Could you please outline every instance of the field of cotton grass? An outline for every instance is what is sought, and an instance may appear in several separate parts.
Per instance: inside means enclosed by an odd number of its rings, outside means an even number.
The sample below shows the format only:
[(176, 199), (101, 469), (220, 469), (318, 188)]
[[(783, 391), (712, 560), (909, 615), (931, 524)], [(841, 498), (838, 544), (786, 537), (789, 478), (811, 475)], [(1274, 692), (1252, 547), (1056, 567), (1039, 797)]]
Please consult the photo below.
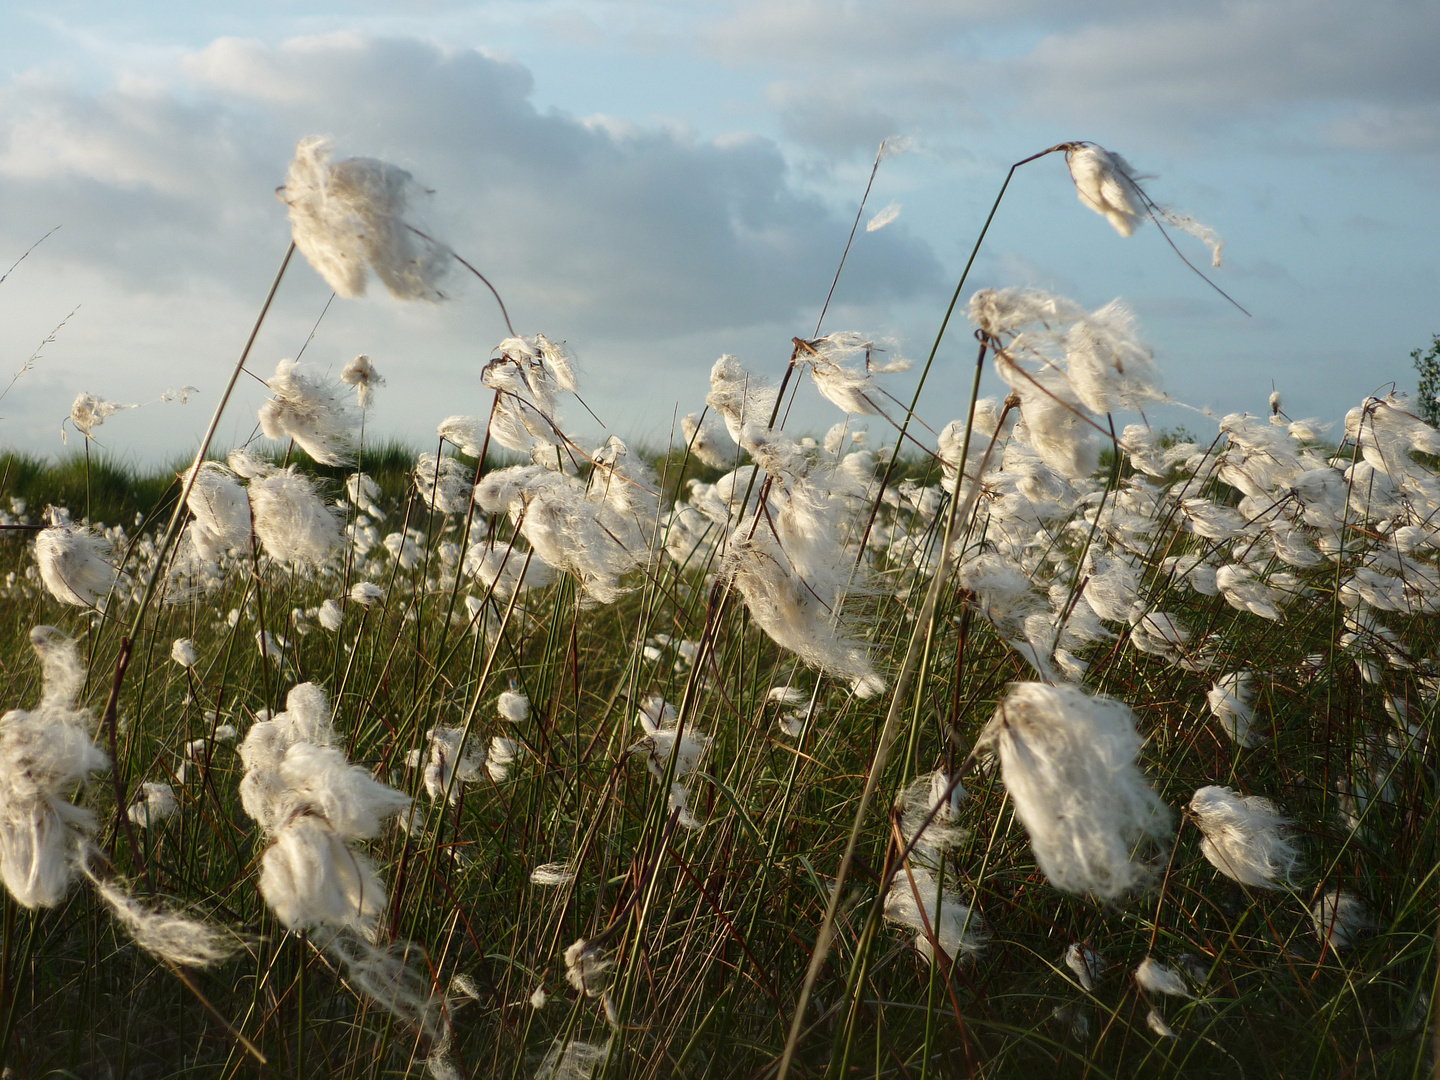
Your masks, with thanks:
[[(57, 467), (13, 454), (0, 460), (3, 708), (0, 729), (0, 1058), (7, 1077), (335, 1076), (532, 1077), (1399, 1077), (1431, 1074), (1437, 973), (1435, 716), (1440, 595), (1440, 436), (1399, 393), (1380, 393), (1330, 421), (1289, 417), (1279, 393), (1251, 414), (1193, 418), (1197, 434), (1152, 429), (1144, 411), (1168, 400), (1158, 362), (1122, 300), (1093, 311), (1033, 289), (966, 290), (963, 276), (908, 403), (885, 388), (895, 355), (856, 332), (796, 337), (777, 371), (725, 355), (668, 448), (573, 439), (565, 418), (585, 411), (583, 378), (565, 345), (511, 328), (473, 384), (475, 415), (442, 418), (429, 451), (365, 446), (362, 417), (390, 373), (357, 356), (332, 385), (305, 364), (241, 354), (230, 387), (249, 369), (269, 384), (255, 443), (223, 453), (212, 443), (226, 400), (181, 468), (141, 478), (89, 453)], [(484, 271), (406, 221), (416, 184), (403, 170), (303, 140), (282, 190), (295, 237), (258, 320), (305, 261), (343, 298), (359, 297), (373, 275), (398, 297), (438, 303), (444, 274)], [(1082, 202), (1137, 243), (1188, 232), (1221, 258), (1214, 232), (1149, 198), (1125, 160), (1090, 143), (1067, 143), (1017, 164), (1044, 169), (1064, 157)], [(916, 409), (927, 379), (979, 380), (989, 364), (1011, 391), (952, 419)], [(785, 431), (786, 402), (817, 391), (839, 411), (823, 438)], [(85, 440), (119, 407), (82, 391), (69, 420)], [(974, 334), (974, 371), (933, 364), (945, 334)]]

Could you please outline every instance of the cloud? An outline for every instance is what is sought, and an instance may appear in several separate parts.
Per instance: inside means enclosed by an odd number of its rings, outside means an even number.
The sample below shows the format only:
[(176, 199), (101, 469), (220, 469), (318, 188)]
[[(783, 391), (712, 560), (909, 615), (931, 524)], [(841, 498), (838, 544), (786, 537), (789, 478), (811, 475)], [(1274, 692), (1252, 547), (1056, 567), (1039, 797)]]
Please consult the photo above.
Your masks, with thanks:
[(1362, 18), (1343, 0), (1288, 0), (1265, 4), (1220, 3), (1090, 25), (1048, 37), (1023, 59), (1017, 78), (1036, 109), (1062, 108), (1068, 115), (1110, 115), (1151, 122), (1163, 117), (1214, 123), (1336, 103), (1392, 108), (1432, 100), (1439, 86), (1431, 60), (1440, 44), (1440, 11), (1394, 0), (1368, 5)]
[[(90, 97), (59, 87), (11, 85), (0, 99), (0, 175), (5, 187), (65, 219), (121, 216), (122, 235), (104, 247), (147, 248), (146, 276), (161, 271), (156, 233), (189, 232), (185, 273), (202, 272), (199, 263), (219, 235), (247, 235), (257, 219), (283, 218), (270, 197), (296, 136), (321, 131), (334, 134), (338, 153), (361, 153), (400, 163), (437, 192), (430, 211), (448, 239), (510, 289), (530, 321), (544, 318), (559, 300), (568, 321), (592, 331), (649, 335), (778, 319), (812, 303), (827, 279), (842, 221), (823, 201), (793, 185), (780, 151), (769, 141), (744, 135), (703, 142), (676, 131), (537, 112), (529, 100), (534, 84), (524, 67), (475, 51), (451, 51), (417, 39), (381, 39), (345, 33), (289, 40), (276, 47), (224, 38), (184, 60), (183, 83), (172, 89), (118, 87)], [(899, 232), (876, 240), (852, 285), (880, 303), (931, 288), (938, 268), (925, 243)]]
[[(268, 43), (224, 37), (182, 59), (165, 78), (117, 79), (98, 93), (27, 76), (0, 88), (0, 244), (17, 253), (52, 223), (65, 226), (43, 252), (61, 277), (84, 285), (86, 309), (116, 319), (107, 374), (114, 379), (116, 358), (163, 383), (154, 359), (125, 353), (154, 332), (122, 323), (128, 297), (151, 297), (150, 317), (186, 297), (232, 316), (254, 300), (258, 282), (267, 281), (287, 238), (284, 208), (273, 198), (298, 136), (331, 133), (339, 156), (372, 155), (407, 168), (432, 195), (420, 210), (424, 223), (485, 272), (505, 296), (518, 328), (570, 339), (582, 352), (622, 352), (657, 375), (644, 389), (661, 395), (670, 365), (663, 343), (779, 325), (802, 329), (825, 294), (853, 211), (837, 210), (798, 183), (774, 142), (744, 133), (703, 140), (681, 129), (536, 109), (532, 75), (518, 63), (472, 49), (448, 49), (431, 41), (345, 32)], [(941, 268), (928, 245), (900, 224), (856, 245), (841, 291), (850, 311), (883, 319), (887, 305), (936, 295)], [(493, 341), (474, 341), (475, 325), (494, 326), (487, 296), (459, 273), (454, 286), (480, 295), (429, 315), (380, 301), (339, 302), (326, 324), (353, 338), (385, 317), (441, 334), (438, 351), (487, 352)], [(95, 370), (84, 360), (44, 408), (51, 411)], [(324, 301), (317, 279), (302, 267), (300, 288)], [(82, 328), (70, 332), (69, 343), (96, 344)], [(0, 344), (15, 352), (29, 346), (0, 333)], [(205, 315), (195, 309), (172, 315), (186, 324)]]
[(1312, 140), (1346, 147), (1411, 149), (1438, 145), (1434, 105), (1440, 86), (1433, 58), (1440, 49), (1440, 8), (1398, 0), (1380, 0), (1360, 12), (1345, 0), (1282, 0), (1261, 4), (1214, 0), (1186, 4), (1117, 2), (1077, 6), (1048, 0), (1004, 4), (994, 0), (926, 0), (901, 6), (876, 0), (768, 0), (729, 7), (706, 23), (698, 37), (707, 53), (735, 66), (761, 64), (778, 73), (768, 95), (788, 133), (821, 149), (835, 149), (846, 136), (858, 151), (880, 116), (904, 129), (955, 122), (971, 125), (1013, 119), (1167, 137), (1174, 143), (1255, 120), (1270, 123), (1323, 106), (1341, 110), (1341, 120), (1312, 127)]

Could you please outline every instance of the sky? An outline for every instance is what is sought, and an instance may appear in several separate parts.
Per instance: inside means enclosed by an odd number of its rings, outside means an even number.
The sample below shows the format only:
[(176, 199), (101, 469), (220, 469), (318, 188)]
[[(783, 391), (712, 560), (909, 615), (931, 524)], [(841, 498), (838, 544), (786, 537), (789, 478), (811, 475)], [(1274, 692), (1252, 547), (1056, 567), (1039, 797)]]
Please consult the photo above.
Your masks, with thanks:
[[(647, 446), (664, 445), (681, 415), (701, 409), (712, 362), (731, 352), (759, 376), (780, 377), (796, 337), (812, 337), (882, 139), (897, 138), (878, 169), (863, 218), (898, 204), (892, 224), (857, 234), (820, 332), (858, 330), (917, 363), (915, 372), (884, 377), (889, 391), (908, 401), (967, 257), (1012, 163), (1062, 141), (1089, 140), (1126, 156), (1155, 200), (1208, 225), (1225, 238), (1224, 264), (1212, 270), (1202, 244), (1176, 236), (1177, 247), (1250, 313), (1244, 315), (1185, 265), (1152, 223), (1125, 239), (1080, 203), (1059, 153), (1016, 170), (962, 294), (1000, 285), (1044, 288), (1096, 308), (1120, 296), (1132, 306), (1174, 400), (1212, 413), (1265, 412), (1276, 388), (1289, 415), (1337, 419), (1369, 393), (1416, 385), (1409, 353), (1440, 332), (1440, 4), (1379, 0), (1360, 9), (1346, 0), (1096, 0), (613, 0), (175, 3), (0, 5), (0, 274), (29, 251), (0, 284), (0, 445), (58, 457), (80, 446), (60, 425), (79, 392), (130, 405), (93, 432), (102, 451), (142, 464), (193, 454), (288, 245), (287, 209), (274, 196), (300, 137), (330, 135), (337, 157), (376, 157), (410, 171), (422, 193), (411, 214), (498, 286), (519, 332), (564, 341), (580, 363), (582, 396), (607, 430)], [(484, 286), (458, 269), (439, 304), (394, 301), (375, 281), (364, 299), (340, 299), (299, 259), (288, 269), (218, 433), (222, 446), (248, 441), (277, 361), (296, 356), (322, 377), (363, 351), (387, 381), (366, 421), (366, 437), (430, 447), (439, 420), (489, 408), (479, 372), (506, 330)], [(962, 316), (941, 340), (918, 412), (935, 429), (965, 412), (976, 346)], [(805, 386), (788, 426), (819, 435), (841, 416)], [(1201, 432), (1214, 422), (1178, 406), (1157, 408), (1149, 420)], [(574, 404), (566, 428), (587, 437), (603, 429)], [(871, 440), (886, 441), (884, 420), (870, 417)]]

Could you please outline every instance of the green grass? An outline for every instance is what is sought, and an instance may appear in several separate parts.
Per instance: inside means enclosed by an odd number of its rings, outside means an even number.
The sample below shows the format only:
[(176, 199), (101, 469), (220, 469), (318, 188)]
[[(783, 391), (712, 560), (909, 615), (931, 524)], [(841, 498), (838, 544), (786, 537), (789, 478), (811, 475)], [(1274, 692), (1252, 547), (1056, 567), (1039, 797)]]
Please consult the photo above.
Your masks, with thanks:
[[(695, 681), (691, 724), (715, 738), (691, 794), (703, 830), (667, 829), (663, 789), (628, 748), (639, 739), (634, 702), (650, 691), (679, 704), (691, 672), (643, 657), (642, 643), (658, 631), (699, 641), (715, 596), (701, 576), (664, 565), (613, 607), (579, 607), (569, 580), (525, 596), (498, 641), (469, 634), (454, 596), (484, 591), (446, 576), (436, 548), (460, 529), (407, 500), (402, 480), (414, 453), (394, 446), (366, 453), (363, 466), (387, 488), (386, 530), (412, 526), (427, 533), (426, 560), (409, 572), (377, 552), (384, 604), (349, 611), (342, 631), (297, 633), (289, 613), (344, 594), (344, 572), (306, 579), (262, 562), (259, 578), (237, 567), (219, 593), (150, 613), (121, 694), (120, 776), (131, 793), (144, 781), (173, 781), (179, 748), (225, 721), (245, 729), (303, 679), (326, 687), (350, 758), (417, 797), (427, 826), (421, 838), (391, 828), (367, 847), (389, 889), (393, 933), (423, 945), (441, 990), (457, 972), (475, 980), (480, 998), (452, 1010), (456, 1062), (465, 1076), (530, 1077), (555, 1038), (610, 1038), (602, 1004), (569, 989), (561, 956), (568, 943), (604, 929), (641, 882), (645, 901), (620, 919), (611, 992), (622, 1024), (608, 1076), (762, 1077), (777, 1062), (887, 702), (856, 700), (840, 682), (818, 678), (820, 714), (800, 741), (780, 735), (766, 691), (796, 670), (732, 598), (714, 624), (714, 669)], [(1133, 704), (1148, 740), (1143, 764), (1172, 808), (1207, 782), (1270, 795), (1300, 826), (1309, 867), (1295, 894), (1245, 891), (1200, 858), (1195, 827), (1182, 823), (1166, 869), (1150, 892), (1113, 906), (1059, 893), (1044, 882), (994, 769), (967, 777), (970, 838), (946, 863), (992, 934), (980, 956), (945, 979), (888, 924), (866, 925), (890, 848), (888, 801), (916, 774), (958, 763), (1012, 680), (1031, 677), (1014, 652), (951, 590), (942, 598), (930, 669), (912, 688), (900, 753), (891, 756), (799, 1047), (800, 1074), (917, 1077), (1420, 1076), (1430, 1069), (1429, 998), (1435, 977), (1437, 822), (1433, 751), (1396, 765), (1394, 803), (1375, 803), (1356, 834), (1336, 820), (1336, 780), (1354, 773), (1356, 747), (1385, 721), (1381, 698), (1341, 650), (1324, 566), (1305, 575), (1317, 592), (1275, 625), (1192, 591), (1160, 590), (1149, 599), (1222, 648), (1227, 664), (1262, 671), (1256, 705), (1271, 738), (1256, 750), (1236, 750), (1203, 705), (1210, 677), (1167, 666), (1117, 642), (1092, 648), (1087, 685)], [(131, 841), (116, 819), (111, 779), (100, 775), (80, 796), (102, 821), (99, 840), (130, 880), (248, 935), (239, 957), (191, 979), (215, 1010), (269, 1058), (260, 1068), (182, 983), (119, 932), (88, 890), (76, 888), (59, 908), (32, 912), (0, 899), (0, 1040), (14, 1076), (420, 1076), (426, 1051), (409, 1031), (355, 993), (327, 958), (275, 924), (255, 886), (263, 840), (238, 803), (241, 764), (233, 747), (217, 746), (208, 769), (181, 787), (182, 816)], [(0, 650), (6, 708), (33, 704), (39, 675), (24, 636), (34, 623), (53, 623), (78, 636), (91, 664), (86, 700), (100, 714), (129, 610), (101, 621), (59, 606), (28, 580), (25, 545), (11, 541), (0, 555), (19, 580), (6, 591)], [(528, 748), (506, 782), (466, 785), (455, 808), (429, 802), (406, 758), (435, 723), (465, 724), (478, 735), (512, 734)], [(161, 506), (173, 469), (142, 477), (92, 459), (88, 482), (92, 520), (124, 524)], [(1306, 911), (1318, 886), (1351, 888), (1370, 902), (1378, 927), (1347, 952), (1321, 951)], [(1127, 974), (1149, 952), (1169, 964), (1185, 953), (1210, 974), (1194, 999), (1156, 1002), (1178, 1038), (1158, 1039), (1145, 1025), (1150, 1004)], [(0, 496), (79, 507), (84, 459), (54, 466), (8, 455)], [(902, 599), (891, 588), (867, 601), (866, 631), (885, 667), (898, 668), (924, 590)], [(1061, 962), (1067, 944), (1087, 940), (1113, 963), (1093, 993), (1081, 991)], [(1434, 655), (1436, 619), (1416, 614), (1392, 622), (1416, 656)], [(1433, 734), (1434, 700), (1401, 671), (1385, 689), (1411, 696), (1411, 720)], [(493, 705), (512, 679), (532, 700), (532, 718), (512, 732)], [(262, 665), (253, 639), (258, 621), (294, 644), (283, 667)], [(534, 866), (573, 859), (579, 874), (572, 888), (531, 886)], [(168, 660), (171, 640), (192, 636), (202, 657), (192, 677)], [(1084, 1015), (1088, 1039), (1052, 1014)], [(1312, 677), (1295, 674), (1308, 654), (1322, 657)], [(540, 1011), (527, 1002), (538, 986), (551, 996)]]

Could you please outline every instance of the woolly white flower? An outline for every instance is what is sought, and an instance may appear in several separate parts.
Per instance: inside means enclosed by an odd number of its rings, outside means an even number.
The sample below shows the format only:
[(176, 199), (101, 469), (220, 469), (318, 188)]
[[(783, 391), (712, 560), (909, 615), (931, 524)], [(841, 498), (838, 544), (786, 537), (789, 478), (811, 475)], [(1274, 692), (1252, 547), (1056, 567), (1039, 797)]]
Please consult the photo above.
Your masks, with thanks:
[(480, 779), (480, 770), (486, 764), (487, 756), (485, 747), (475, 738), (465, 738), (463, 728), (449, 726), (435, 726), (428, 731), (429, 754), (422, 779), (427, 793), (433, 801), (447, 797), (452, 806), (458, 802), (460, 793), (460, 782), (473, 782)]
[(491, 548), (482, 543), (471, 546), (464, 559), (463, 568), (493, 592), (493, 599), (502, 603), (506, 601), (516, 592), (550, 585), (555, 579), (555, 570), (538, 558), (527, 558), (524, 551), (499, 546)]
[(813, 381), (821, 394), (844, 412), (852, 414), (875, 414), (878, 410), (872, 397), (879, 396), (872, 377), (875, 373), (905, 370), (909, 362), (898, 360), (882, 364), (875, 361), (875, 354), (882, 350), (859, 334), (851, 332), (840, 332), (812, 341), (797, 344), (797, 359), (809, 365)]
[(348, 846), (348, 842), (376, 835), (383, 819), (409, 807), (410, 798), (373, 779), (364, 769), (348, 765), (342, 752), (330, 745), (336, 738), (325, 691), (307, 682), (291, 689), (285, 712), (253, 725), (239, 749), (247, 771), (239, 787), (244, 810), (263, 827), (271, 842), (261, 859), (260, 891), (283, 924), (292, 929), (349, 928), (366, 937), (371, 937), (385, 904), (385, 892), (369, 860)]
[(474, 470), (458, 459), (423, 453), (417, 457), (412, 476), (415, 487), (422, 500), (432, 511), (444, 514), (465, 512), (470, 500)]
[(645, 733), (645, 738), (630, 749), (646, 752), (648, 768), (657, 779), (663, 779), (671, 755), (676, 756), (672, 779), (681, 780), (692, 772), (711, 741), (709, 736), (688, 724), (683, 734), (677, 734), (678, 717), (672, 706), (659, 697), (650, 697), (643, 702), (637, 716), (637, 722)]
[(1022, 426), (1017, 426), (1016, 434), (1031, 445), (1046, 465), (1064, 477), (1077, 480), (1089, 478), (1098, 467), (1101, 446), (1097, 431), (1091, 425), (1088, 411), (1064, 374), (1054, 370), (1043, 370), (1036, 374), (1027, 376), (1003, 354), (997, 353), (996, 369), (1020, 399)]
[(585, 938), (579, 938), (567, 948), (564, 955), (567, 979), (575, 989), (590, 997), (598, 997), (603, 991), (608, 980), (604, 976), (614, 961), (604, 953), (603, 946), (591, 946)]
[(938, 866), (945, 852), (963, 843), (970, 832), (956, 822), (959, 804), (967, 796), (963, 786), (958, 784), (951, 790), (949, 776), (942, 770), (919, 776), (896, 798), (896, 805), (901, 811), (900, 830), (907, 844), (913, 843), (912, 857), (919, 865)]
[(285, 185), (277, 194), (288, 206), (295, 245), (338, 295), (353, 298), (364, 294), (367, 264), (398, 299), (440, 300), (438, 281), (449, 267), (452, 253), (444, 245), (419, 237), (403, 220), (409, 194), (417, 189), (409, 172), (373, 159), (353, 158), (333, 163), (329, 139), (309, 136), (298, 143)]
[(198, 659), (194, 640), (187, 638), (177, 638), (172, 644), (171, 657), (172, 661), (184, 668), (193, 668)]
[(167, 783), (155, 783), (147, 782), (142, 785), (142, 796), (127, 808), (127, 815), (132, 822), (142, 828), (148, 829), (157, 826), (179, 814), (179, 804), (172, 787)]
[(283, 637), (278, 637), (267, 630), (256, 630), (255, 635), (256, 645), (261, 654), (277, 665), (282, 665), (284, 661), (284, 651), (287, 645)]
[(485, 426), (472, 416), (456, 415), (445, 419), (437, 427), (438, 436), (459, 447), (462, 452), (472, 457), (479, 457), (484, 443)]
[(385, 379), (379, 375), (368, 356), (361, 354), (346, 364), (341, 374), (341, 382), (356, 389), (358, 407), (367, 411), (373, 403), (374, 388), (385, 385)]
[(352, 849), (323, 822), (302, 818), (282, 829), (262, 856), (259, 887), (264, 898), (284, 927), (299, 930), (321, 927), (348, 927), (367, 937), (372, 934), (386, 903), (385, 891), (370, 860)]
[(1092, 143), (1081, 143), (1066, 150), (1066, 160), (1080, 200), (1084, 205), (1105, 217), (1123, 237), (1131, 237), (1137, 224), (1143, 222), (1146, 213), (1144, 197), (1136, 186), (1134, 169), (1120, 155), (1111, 153)]
[(575, 878), (575, 872), (569, 863), (548, 863), (537, 867), (532, 871), (530, 879), (533, 884), (547, 887), (569, 885)]
[(818, 515), (804, 514), (793, 499), (777, 514), (771, 514), (769, 522), (745, 518), (732, 532), (723, 570), (743, 597), (754, 620), (771, 639), (806, 662), (848, 679), (857, 697), (868, 698), (885, 691), (885, 680), (877, 673), (866, 645), (844, 633), (833, 617), (834, 604), (842, 600), (854, 559), (840, 544), (831, 524)]
[(368, 475), (362, 472), (357, 472), (346, 476), (346, 492), (351, 502), (366, 514), (377, 520), (385, 520), (386, 514), (376, 503), (383, 493), (379, 485)]
[(522, 723), (528, 718), (530, 711), (530, 704), (528, 699), (524, 694), (510, 690), (501, 693), (497, 702), (497, 711), (501, 718), (513, 723)]
[[(938, 896), (936, 879), (929, 870), (918, 867), (897, 874), (885, 899), (884, 914), (886, 919), (916, 931), (915, 948), (928, 959), (934, 961), (932, 935), (950, 960), (964, 960), (978, 953), (988, 936), (979, 913), (964, 903), (948, 887)], [(925, 933), (928, 921), (931, 933)]]
[(326, 599), (320, 606), (318, 616), (319, 621), (324, 629), (333, 632), (339, 629), (343, 622), (344, 615), (343, 610), (334, 599)]
[(678, 715), (671, 705), (658, 696), (651, 696), (642, 701), (637, 720), (646, 736), (630, 748), (631, 753), (645, 753), (649, 772), (663, 782), (668, 765), (674, 760), (668, 804), (672, 811), (678, 811), (678, 823), (687, 828), (699, 828), (703, 823), (690, 812), (686, 789), (681, 781), (693, 771), (712, 739), (688, 723), (682, 735), (678, 728)]
[(1148, 956), (1135, 968), (1134, 977), (1138, 985), (1144, 990), (1150, 993), (1170, 996), (1193, 997), (1186, 985), (1182, 975), (1174, 969), (1158, 963), (1152, 957)]
[[(88, 439), (92, 437), (92, 430), (120, 410), (138, 408), (136, 404), (122, 404), (98, 398), (86, 392), (81, 392), (73, 402), (69, 417), (72, 424)], [(62, 442), (65, 435), (62, 422)]]
[(42, 530), (36, 537), (34, 551), (42, 582), (54, 598), (70, 605), (94, 608), (102, 607), (119, 574), (110, 560), (112, 547), (105, 539), (81, 528), (58, 524)]
[(339, 517), (316, 493), (313, 484), (291, 467), (251, 481), (248, 489), (254, 520), (254, 530), (268, 554), (278, 562), (306, 566), (317, 566), (327, 561), (343, 543)]
[(811, 698), (811, 692), (801, 687), (786, 685), (778, 685), (771, 688), (766, 695), (768, 701), (785, 705), (796, 705), (805, 703)]
[(1263, 741), (1263, 736), (1253, 729), (1254, 713), (1250, 702), (1252, 694), (1252, 673), (1245, 671), (1227, 673), (1217, 678), (1206, 696), (1208, 708), (1220, 721), (1226, 733), (1241, 748), (1251, 748)]
[(350, 594), (351, 600), (367, 608), (384, 598), (384, 589), (372, 582), (360, 582), (351, 587)]
[(898, 202), (892, 202), (867, 220), (866, 227), (866, 232), (875, 232), (894, 222), (899, 217), (902, 205)]
[(183, 481), (188, 482), (194, 477), (187, 500), (187, 507), (194, 516), (194, 524), (204, 532), (206, 538), (217, 552), (235, 550), (248, 551), (251, 537), (251, 506), (245, 489), (238, 481), (234, 473), (217, 462), (205, 461), (197, 469), (193, 467), (184, 474)]
[(597, 1068), (607, 1060), (610, 1050), (610, 1042), (598, 1045), (575, 1041), (556, 1040), (547, 1052), (535, 1074), (535, 1080), (591, 1080)]
[[(1221, 593), (1232, 607), (1241, 611), (1248, 611), (1272, 621), (1279, 621), (1282, 617), (1280, 609), (1288, 598), (1280, 591), (1257, 579), (1254, 571), (1242, 564), (1228, 564), (1218, 568), (1216, 572), (1216, 583)], [(1272, 574), (1272, 580), (1281, 576)]]
[(341, 465), (353, 451), (354, 420), (340, 398), (335, 386), (302, 373), (296, 360), (282, 359), (277, 365), (274, 376), (266, 383), (274, 395), (259, 409), (259, 421), (262, 432), (267, 438), (279, 440), (292, 439), (317, 462), (330, 465)]
[(1374, 926), (1374, 921), (1363, 901), (1353, 893), (1345, 890), (1331, 890), (1322, 895), (1312, 907), (1311, 914), (1313, 929), (1318, 939), (1336, 950), (1349, 948), (1360, 933)]
[(1074, 974), (1082, 989), (1089, 991), (1093, 990), (1094, 986), (1101, 978), (1108, 964), (1102, 955), (1083, 943), (1072, 943), (1066, 950), (1064, 961), (1066, 965)]
[(711, 414), (707, 414), (702, 422), (700, 414), (692, 413), (682, 418), (681, 427), (683, 435), (691, 453), (705, 464), (713, 468), (726, 469), (733, 467), (738, 453), (738, 447)]
[(777, 391), (761, 378), (753, 377), (734, 357), (727, 354), (720, 357), (713, 366), (710, 377), (711, 389), (706, 398), (706, 405), (721, 414), (732, 440), (738, 444), (742, 443), (742, 431), (747, 425), (768, 423), (777, 398)]
[(804, 731), (807, 723), (820, 712), (818, 705), (813, 706), (807, 703), (804, 708), (794, 711), (783, 713), (777, 717), (777, 724), (783, 733), (792, 738), (799, 738)]
[(1285, 889), (1299, 868), (1301, 856), (1281, 829), (1290, 822), (1279, 814), (1271, 801), (1259, 796), (1240, 796), (1231, 789), (1217, 786), (1205, 786), (1196, 791), (1189, 806), (1202, 833), (1201, 850), (1206, 859), (1223, 874), (1245, 885), (1271, 889)]
[(1163, 1038), (1177, 1038), (1176, 1034), (1158, 1011), (1153, 1007), (1148, 1011), (1146, 1019), (1147, 1025), (1153, 1033)]
[(18, 903), (27, 908), (58, 905), (73, 879), (80, 836), (95, 828), (94, 814), (69, 802), (66, 795), (92, 772), (108, 767), (108, 757), (90, 740), (88, 713), (78, 707), (77, 698), (86, 676), (75, 642), (53, 627), (39, 626), (31, 630), (30, 642), (42, 665), (43, 681), (40, 702), (33, 711), (12, 710), (0, 717), (0, 877)]
[(1086, 407), (1100, 414), (1126, 409), (1137, 410), (1154, 401), (1166, 400), (1167, 395), (1161, 391), (1159, 370), (1153, 361), (1151, 350), (1140, 342), (1136, 334), (1135, 317), (1124, 301), (1117, 299), (1072, 324), (1064, 339), (1065, 369), (1070, 384)]
[[(482, 383), (498, 392), (489, 425), (490, 437), (506, 448), (522, 452), (529, 452), (538, 441), (558, 454), (560, 449), (553, 444), (560, 438), (556, 408), (557, 391), (565, 390), (573, 393), (576, 389), (575, 373), (569, 354), (540, 334), (533, 337), (515, 337), (504, 340), (497, 347), (498, 356), (487, 364), (482, 373)], [(552, 468), (562, 463), (552, 458), (545, 465)]]
[[(42, 695), (34, 711), (12, 710), (0, 718), (0, 879), (23, 907), (54, 906), (62, 900), (76, 873), (83, 874), (140, 946), (174, 963), (195, 966), (210, 964), (234, 951), (218, 931), (197, 921), (141, 905), (114, 881), (99, 877), (89, 864), (94, 850), (85, 836), (97, 826), (93, 814), (64, 799), (70, 788), (109, 762), (89, 736), (90, 717), (76, 702), (86, 674), (74, 641), (52, 627), (40, 626), (32, 629), (29, 640), (42, 666)], [(159, 789), (166, 785), (146, 785), (144, 806), (165, 804)]]
[(493, 736), (485, 763), (492, 779), (497, 783), (503, 783), (508, 779), (510, 766), (524, 754), (524, 746), (520, 742), (500, 736)]
[(230, 956), (239, 943), (233, 935), (199, 921), (168, 911), (160, 910), (137, 900), (115, 881), (102, 878), (90, 868), (91, 848), (82, 855), (82, 870), (118, 921), (141, 947), (173, 964), (194, 967), (210, 966)]
[(1130, 709), (1116, 700), (1090, 697), (1075, 687), (1021, 683), (1015, 685), (978, 738), (976, 746), (998, 751), (1003, 781), (1030, 836), (1037, 862), (1051, 883), (1062, 890), (1113, 899), (1145, 883), (1150, 869), (1139, 857), (1142, 843), (1169, 835), (1169, 812), (1134, 764), (1141, 745)]

